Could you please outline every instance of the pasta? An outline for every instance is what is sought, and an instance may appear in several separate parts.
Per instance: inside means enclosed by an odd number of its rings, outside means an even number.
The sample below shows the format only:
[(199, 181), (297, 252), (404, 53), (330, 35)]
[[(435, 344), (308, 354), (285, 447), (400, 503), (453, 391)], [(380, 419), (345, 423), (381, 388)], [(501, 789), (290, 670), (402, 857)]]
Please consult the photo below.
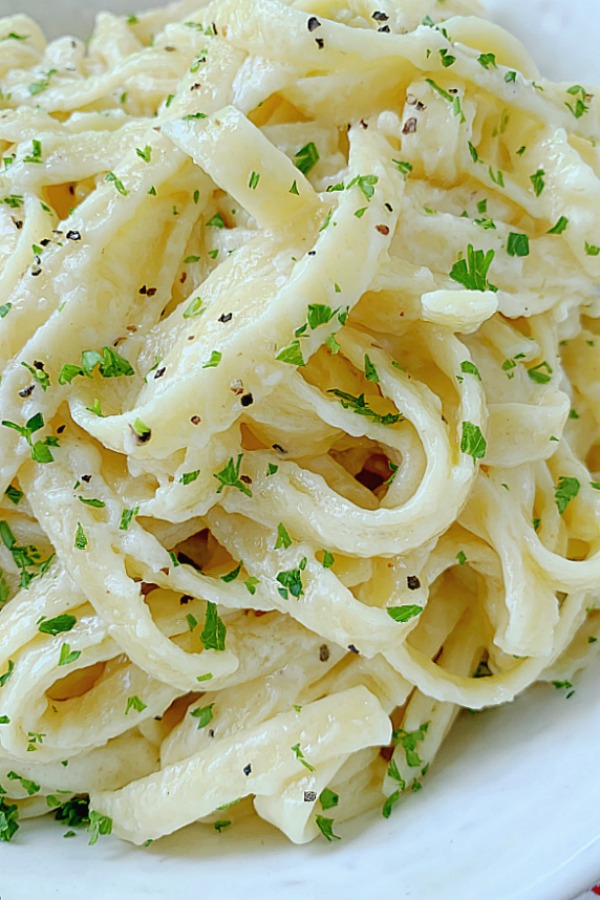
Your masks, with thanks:
[(199, 820), (219, 831), (256, 812), (296, 842), (339, 838), (340, 823), (374, 806), (388, 817), (406, 792), (416, 792), (459, 711), (505, 704), (537, 679), (570, 693), (573, 675), (598, 653), (600, 571), (600, 357), (598, 353), (600, 250), (600, 126), (595, 96), (584, 86), (546, 82), (520, 43), (480, 15), (474, 0), (245, 0), (182, 1), (129, 19), (102, 13), (89, 44), (67, 37), (48, 43), (33, 20), (21, 14), (0, 20), (0, 266), (1, 443), (0, 576), (0, 839), (10, 840), (22, 819), (52, 811), (60, 820), (142, 844)]

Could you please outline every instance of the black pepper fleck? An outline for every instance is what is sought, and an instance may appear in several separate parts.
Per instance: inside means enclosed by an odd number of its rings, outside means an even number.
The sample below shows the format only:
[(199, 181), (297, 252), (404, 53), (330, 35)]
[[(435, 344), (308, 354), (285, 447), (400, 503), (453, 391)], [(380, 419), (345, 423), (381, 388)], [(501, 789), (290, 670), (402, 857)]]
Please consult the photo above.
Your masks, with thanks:
[(310, 252), (309, 250), (307, 255), (312, 256), (316, 256), (316, 250), (311, 250)]
[(313, 32), (317, 28), (321, 26), (321, 23), (316, 16), (311, 16), (307, 22), (307, 27), (309, 32)]
[(418, 577), (412, 575), (407, 577), (407, 585), (410, 590), (416, 590), (420, 588), (420, 581)]
[(244, 407), (248, 407), (249, 406), (254, 402), (252, 393), (248, 393), (242, 396), (240, 401), (242, 406)]
[(64, 425), (60, 425), (57, 429), (56, 428), (57, 434), (61, 434), (65, 431), (66, 427), (65, 423)]
[(252, 764), (247, 764), (243, 769), (244, 774), (247, 776), (249, 776), (250, 775), (252, 770), (251, 765)]
[(402, 132), (404, 134), (408, 134), (417, 132), (417, 119), (414, 117), (410, 117), (412, 118), (407, 119), (403, 127)]
[(223, 314), (219, 317), (218, 321), (222, 323), (228, 323), (232, 318), (233, 313), (229, 312), (231, 313)]
[(386, 209), (391, 213), (393, 212), (393, 209), (390, 203), (388, 202), (387, 202), (384, 204)]
[(355, 654), (359, 654), (360, 652), (353, 644), (349, 644), (351, 645), (348, 645), (348, 650)]
[(390, 28), (388, 25), (384, 25), (377, 29), (379, 33), (390, 33)]
[(319, 649), (319, 655), (320, 661), (325, 662), (330, 658), (330, 652), (329, 648), (327, 644), (322, 644)]
[(149, 288), (148, 287), (146, 293), (148, 297), (150, 297), (154, 296), (157, 292), (157, 288), (153, 287)]
[(26, 388), (22, 389), (18, 393), (20, 397), (25, 398), (29, 397), (32, 393), (35, 387), (34, 383)]
[(79, 231), (73, 230), (69, 230), (66, 235), (66, 238), (73, 241), (77, 241), (81, 240), (81, 235)]
[(81, 481), (88, 483), (91, 481), (92, 475), (90, 474), (86, 474), (81, 476)]
[(40, 241), (40, 245), (44, 247), (48, 246), (49, 242), (50, 244), (50, 240), (49, 238), (45, 238)]
[(208, 734), (210, 738), (214, 738), (215, 734), (215, 733), (214, 729), (209, 729)]
[(316, 38), (315, 41), (319, 49), (323, 49), (324, 47), (324, 40), (321, 38)]
[(373, 12), (372, 17), (375, 21), (379, 21), (383, 22), (387, 21), (390, 17), (384, 12), (380, 11), (377, 11)]
[(201, 423), (201, 418), (197, 415), (193, 415), (190, 420), (193, 425), (197, 425)]
[(288, 452), (282, 447), (278, 444), (274, 444), (273, 443), (272, 448), (278, 452), (285, 454)]
[(312, 791), (304, 791), (303, 798), (304, 796), (304, 802), (315, 802), (317, 798), (317, 796), (316, 792)]
[(166, 371), (166, 367), (161, 367), (163, 368), (158, 369), (155, 374), (154, 377), (155, 380), (160, 378), (163, 377)]
[(182, 595), (179, 601), (181, 606), (182, 605), (186, 605), (193, 599), (191, 595)]

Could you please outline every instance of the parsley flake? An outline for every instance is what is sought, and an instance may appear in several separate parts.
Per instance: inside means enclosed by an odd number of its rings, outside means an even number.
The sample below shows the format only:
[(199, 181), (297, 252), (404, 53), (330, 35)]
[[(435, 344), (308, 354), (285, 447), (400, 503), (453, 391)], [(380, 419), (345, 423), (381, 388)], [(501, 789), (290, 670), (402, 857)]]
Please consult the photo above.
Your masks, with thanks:
[(462, 432), (460, 448), (462, 452), (472, 456), (474, 460), (484, 458), (486, 453), (487, 444), (479, 426), (467, 421), (462, 421)]
[(218, 651), (224, 651), (227, 629), (224, 623), (219, 617), (216, 604), (209, 601), (207, 604), (205, 623), (200, 638), (205, 649), (212, 649)]
[(310, 142), (298, 150), (294, 156), (295, 165), (305, 176), (312, 170), (319, 160), (319, 154), (316, 145), (312, 142)]
[(578, 494), (580, 490), (580, 483), (578, 479), (573, 477), (560, 476), (555, 489), (555, 500), (558, 511), (561, 516), (564, 513), (568, 505)]
[(201, 708), (197, 708), (191, 711), (190, 715), (198, 720), (197, 728), (201, 729), (207, 726), (213, 719), (213, 712), (214, 702), (209, 705)]
[(423, 607), (416, 605), (403, 605), (398, 607), (390, 607), (386, 608), (386, 611), (391, 618), (396, 622), (402, 623), (406, 622), (422, 613)]
[(224, 487), (231, 486), (236, 488), (249, 497), (253, 496), (252, 492), (240, 478), (240, 470), (243, 453), (239, 453), (236, 463), (231, 457), (222, 471), (218, 473), (214, 473), (214, 477), (220, 482), (216, 492), (221, 493)]
[(61, 633), (68, 632), (76, 625), (77, 621), (76, 617), (70, 614), (63, 614), (51, 619), (45, 619), (40, 623), (38, 628), (39, 632), (55, 636)]
[(489, 282), (487, 276), (495, 255), (494, 250), (490, 250), (486, 253), (482, 250), (475, 251), (473, 245), (469, 244), (467, 250), (467, 259), (460, 259), (454, 264), (450, 273), (450, 278), (470, 290), (487, 291), (497, 292), (497, 288)]

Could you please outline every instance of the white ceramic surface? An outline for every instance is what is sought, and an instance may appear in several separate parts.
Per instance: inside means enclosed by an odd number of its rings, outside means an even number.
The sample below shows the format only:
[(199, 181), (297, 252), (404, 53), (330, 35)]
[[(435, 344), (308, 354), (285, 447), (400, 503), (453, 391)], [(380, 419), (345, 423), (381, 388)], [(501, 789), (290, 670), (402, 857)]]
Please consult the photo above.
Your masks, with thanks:
[[(61, 838), (65, 829), (51, 820), (26, 824), (11, 845), (0, 845), (0, 899), (9, 900), (38, 897), (65, 900), (190, 900), (201, 897), (211, 900), (305, 900), (314, 896), (369, 900), (390, 895), (395, 900), (569, 900), (600, 876), (600, 777), (600, 720), (600, 662), (577, 680), (575, 695), (568, 701), (551, 687), (539, 685), (508, 707), (460, 720), (426, 781), (426, 791), (407, 797), (387, 822), (376, 814), (339, 828), (344, 840), (335, 846), (319, 842), (295, 848), (268, 826), (233, 830), (220, 835), (196, 825), (147, 849), (135, 849), (106, 837), (90, 849), (83, 834), (69, 841)], [(527, 42), (544, 73), (560, 79), (600, 83), (600, 56), (596, 50), (600, 29), (600, 0), (485, 0), (495, 18)], [(142, 4), (129, 0), (0, 0), (0, 14), (25, 10), (38, 17), (52, 35), (68, 31), (85, 34), (95, 10), (107, 5), (121, 12), (133, 11)]]

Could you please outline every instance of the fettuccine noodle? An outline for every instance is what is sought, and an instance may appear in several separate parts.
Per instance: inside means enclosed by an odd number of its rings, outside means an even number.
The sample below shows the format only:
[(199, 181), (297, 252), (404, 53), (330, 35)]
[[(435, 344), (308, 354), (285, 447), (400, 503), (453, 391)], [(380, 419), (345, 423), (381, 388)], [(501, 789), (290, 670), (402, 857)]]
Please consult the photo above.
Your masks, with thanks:
[(89, 44), (67, 37), (48, 43), (30, 17), (0, 19), (0, 267), (0, 491), (0, 838), (10, 839), (23, 818), (54, 810), (61, 819), (143, 844), (198, 820), (221, 831), (254, 810), (296, 842), (339, 837), (339, 823), (373, 806), (388, 817), (404, 793), (417, 791), (459, 710), (504, 704), (539, 678), (570, 692), (572, 675), (598, 653), (600, 566), (600, 357), (596, 343), (600, 310), (600, 130), (596, 98), (585, 86), (546, 82), (518, 40), (479, 16), (475, 0), (218, 0), (181, 3), (129, 19), (102, 13)]

